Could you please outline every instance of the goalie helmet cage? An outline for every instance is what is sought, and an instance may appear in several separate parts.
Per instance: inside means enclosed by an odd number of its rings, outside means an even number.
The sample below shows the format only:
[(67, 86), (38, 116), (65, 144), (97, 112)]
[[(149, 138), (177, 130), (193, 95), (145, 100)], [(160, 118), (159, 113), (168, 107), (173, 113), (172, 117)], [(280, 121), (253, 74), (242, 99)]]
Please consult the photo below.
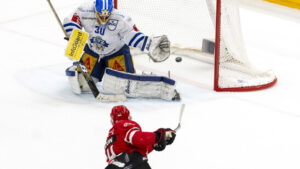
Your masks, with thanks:
[[(169, 37), (172, 45), (172, 54), (183, 55), (194, 58), (201, 61), (214, 64), (214, 91), (250, 91), (268, 88), (272, 86), (276, 83), (277, 79), (274, 73), (270, 70), (260, 70), (256, 68), (249, 62), (246, 50), (243, 41), (240, 23), (240, 19), (238, 3), (236, 0), (114, 0), (115, 8), (120, 9), (121, 12), (131, 17), (139, 29), (146, 34), (153, 36), (165, 34)], [(214, 55), (205, 54), (201, 51), (203, 44), (203, 39), (214, 39), (215, 43), (215, 50)]]

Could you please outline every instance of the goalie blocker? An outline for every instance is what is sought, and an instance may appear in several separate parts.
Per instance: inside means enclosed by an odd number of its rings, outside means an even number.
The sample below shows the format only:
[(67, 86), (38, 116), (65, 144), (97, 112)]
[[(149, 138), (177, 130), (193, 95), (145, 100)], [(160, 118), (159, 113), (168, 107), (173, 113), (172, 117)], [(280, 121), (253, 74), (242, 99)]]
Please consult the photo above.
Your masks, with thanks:
[(126, 96), (131, 97), (154, 98), (158, 98), (166, 100), (180, 100), (180, 94), (175, 90), (176, 85), (175, 81), (169, 78), (163, 76), (147, 75), (140, 75), (129, 73), (117, 71), (112, 69), (106, 68), (103, 78), (103, 89), (104, 91), (116, 94), (121, 94), (125, 93)]

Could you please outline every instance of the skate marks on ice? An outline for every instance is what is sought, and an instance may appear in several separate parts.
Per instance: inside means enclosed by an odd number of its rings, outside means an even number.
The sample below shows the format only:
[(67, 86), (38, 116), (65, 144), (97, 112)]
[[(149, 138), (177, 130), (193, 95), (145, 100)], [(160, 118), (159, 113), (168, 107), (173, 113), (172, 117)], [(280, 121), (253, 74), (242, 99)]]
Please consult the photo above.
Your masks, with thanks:
[(84, 104), (88, 103), (93, 102), (94, 97), (91, 95), (84, 94), (79, 96), (79, 95), (74, 94), (71, 90), (70, 86), (69, 86), (67, 77), (65, 75), (65, 66), (61, 65), (52, 65), (54, 66), (40, 67), (36, 68), (22, 71), (17, 74), (17, 77), (21, 83), (21, 84), (35, 92), (51, 97), (56, 99), (60, 99), (76, 103), (80, 103)]

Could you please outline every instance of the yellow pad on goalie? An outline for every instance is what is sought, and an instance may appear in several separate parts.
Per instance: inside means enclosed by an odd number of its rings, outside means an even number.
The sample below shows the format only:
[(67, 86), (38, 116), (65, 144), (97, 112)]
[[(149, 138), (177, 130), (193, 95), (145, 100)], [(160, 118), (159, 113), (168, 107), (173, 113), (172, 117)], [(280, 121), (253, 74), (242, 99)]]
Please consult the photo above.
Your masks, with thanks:
[(74, 60), (79, 61), (81, 57), (83, 50), (88, 39), (89, 34), (85, 32), (78, 29), (74, 29), (70, 38), (69, 41), (68, 45), (65, 52), (65, 55), (70, 58)]

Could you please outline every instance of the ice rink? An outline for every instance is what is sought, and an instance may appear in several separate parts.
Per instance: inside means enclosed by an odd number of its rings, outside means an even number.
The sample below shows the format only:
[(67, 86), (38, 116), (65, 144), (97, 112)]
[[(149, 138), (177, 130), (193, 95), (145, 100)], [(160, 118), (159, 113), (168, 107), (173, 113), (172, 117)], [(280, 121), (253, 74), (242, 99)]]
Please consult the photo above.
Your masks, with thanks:
[[(112, 107), (118, 104), (124, 104), (129, 108), (133, 117), (142, 127), (144, 131), (153, 131), (161, 127), (176, 127), (178, 120), (179, 110), (182, 103), (186, 104), (181, 128), (174, 143), (162, 152), (154, 152), (149, 155), (149, 162), (153, 169), (292, 169), (300, 169), (300, 163), (300, 92), (299, 88), (300, 84), (299, 66), (300, 62), (300, 22), (285, 18), (275, 17), (247, 9), (241, 9), (242, 26), (244, 37), (251, 61), (256, 65), (273, 69), (279, 79), (274, 87), (260, 91), (241, 93), (218, 93), (213, 91), (213, 82), (212, 71), (210, 77), (202, 75), (208, 68), (189, 58), (183, 58), (182, 62), (176, 63), (173, 55), (166, 63), (154, 64), (145, 56), (135, 56), (134, 60), (138, 71), (152, 71), (158, 74), (167, 75), (167, 71), (171, 70), (171, 76), (178, 80), (178, 89), (183, 99), (179, 102), (171, 102), (153, 99), (130, 99), (123, 103), (102, 103), (95, 101), (92, 95), (77, 96), (72, 93), (65, 74), (65, 68), (72, 64), (64, 55), (64, 51), (67, 44), (46, 0), (37, 1), (33, 0), (21, 1), (17, 0), (1, 1), (0, 12), (1, 81), (0, 86), (0, 169), (95, 169), (106, 168), (106, 158), (104, 152), (104, 146), (108, 131), (111, 127), (109, 114)], [(80, 4), (82, 0), (53, 0), (53, 4), (56, 8), (61, 20)]]

